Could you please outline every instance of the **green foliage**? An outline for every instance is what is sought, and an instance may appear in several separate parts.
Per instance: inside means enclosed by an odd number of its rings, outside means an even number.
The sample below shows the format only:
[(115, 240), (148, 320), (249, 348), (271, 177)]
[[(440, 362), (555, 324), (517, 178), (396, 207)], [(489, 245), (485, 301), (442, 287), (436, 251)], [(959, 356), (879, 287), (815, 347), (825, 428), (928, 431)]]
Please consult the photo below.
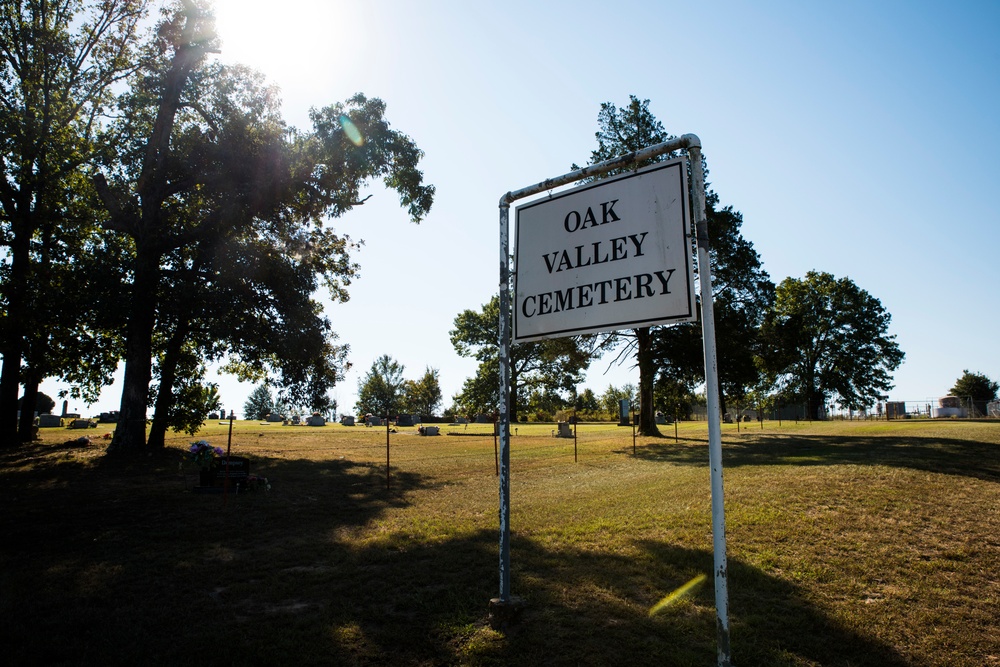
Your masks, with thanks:
[(498, 361), (495, 357), (480, 363), (474, 375), (465, 380), (459, 393), (452, 397), (453, 404), (450, 410), (453, 414), (472, 417), (478, 414), (496, 414), (499, 406), (499, 372)]
[(535, 389), (528, 397), (525, 413), (527, 413), (530, 421), (547, 422), (556, 421), (556, 415), (571, 405), (561, 396), (557, 392)]
[(264, 419), (275, 410), (275, 403), (274, 398), (267, 384), (262, 384), (255, 387), (249, 395), (247, 400), (244, 404), (243, 409), (245, 419), (254, 420), (259, 420)]
[(847, 278), (838, 279), (828, 273), (811, 271), (802, 279), (787, 278), (777, 288), (774, 306), (765, 319), (762, 328), (764, 366), (777, 380), (780, 389), (802, 396), (812, 418), (819, 418), (825, 399), (836, 397), (841, 407), (858, 409), (872, 405), (892, 387), (891, 373), (903, 362), (904, 354), (888, 331), (891, 317), (878, 300)]
[[(38, 414), (51, 414), (56, 405), (56, 401), (43, 392), (38, 392), (36, 398), (34, 412)], [(22, 407), (24, 396), (17, 402), (19, 411)]]
[(976, 415), (985, 415), (989, 412), (987, 403), (996, 400), (1000, 384), (981, 373), (971, 373), (965, 369), (962, 376), (956, 382), (950, 393), (964, 399), (971, 399), (972, 407)]
[[(209, 413), (218, 410), (221, 405), (217, 384), (203, 382), (207, 369), (195, 346), (189, 344), (181, 346), (174, 361), (176, 365), (169, 375), (160, 370), (160, 378), (169, 377), (169, 381), (153, 387), (153, 393), (157, 398), (154, 417), (150, 430), (150, 442), (159, 437), (158, 445), (162, 446), (162, 433), (168, 429), (193, 435), (198, 432)], [(161, 357), (158, 365), (162, 366), (166, 360)]]
[[(610, 102), (602, 103), (598, 116), (597, 147), (591, 154), (590, 164), (594, 164), (673, 139), (649, 109), (649, 100), (639, 100), (635, 95), (629, 95), (629, 105), (620, 109)], [(639, 370), (639, 394), (647, 399), (642, 403), (639, 421), (641, 432), (646, 435), (658, 435), (653, 408), (653, 386), (655, 370), (652, 354), (650, 328), (646, 327), (629, 331), (624, 330), (598, 335), (598, 346), (605, 351), (619, 348), (619, 360), (633, 355)], [(654, 163), (671, 158), (674, 154), (666, 154), (590, 179), (583, 182), (606, 178), (628, 171), (634, 171)], [(575, 170), (579, 165), (573, 164)]]
[(992, 380), (986, 375), (979, 373), (973, 373), (966, 369), (956, 381), (950, 392), (951, 395), (961, 397), (971, 397), (974, 401), (987, 402), (995, 400), (1000, 389), (1000, 383)]
[[(661, 122), (657, 120), (649, 109), (649, 100), (639, 100), (635, 95), (630, 95), (628, 105), (619, 109), (611, 102), (602, 102), (598, 117), (599, 130), (595, 134), (598, 146), (591, 153), (589, 164), (594, 164), (676, 138), (665, 131)], [(635, 171), (675, 155), (671, 153), (634, 164), (627, 168), (611, 172), (596, 178), (605, 178), (629, 171)], [(573, 164), (573, 169), (579, 169), (579, 165)]]
[[(0, 274), (0, 298), (4, 306), (0, 321), (0, 353), (4, 361), (0, 377), (0, 441), (13, 443), (18, 386), (22, 378), (32, 386), (53, 374), (75, 384), (74, 394), (92, 399), (117, 367), (112, 357), (120, 350), (115, 332), (95, 305), (97, 289), (81, 290), (90, 272), (99, 269), (89, 252), (94, 249), (95, 216), (78, 214), (89, 205), (83, 171), (98, 152), (107, 151), (114, 137), (105, 132), (104, 114), (116, 83), (136, 66), (137, 34), (148, 3), (141, 0), (49, 2), (29, 1), (3, 4), (0, 13), (0, 183), (0, 243), (3, 247), (4, 267)], [(74, 308), (50, 308), (47, 300), (56, 293)]]
[(595, 414), (600, 412), (601, 408), (599, 400), (591, 388), (585, 388), (583, 392), (578, 394), (574, 391), (571, 395), (571, 402), (574, 408), (581, 414)]
[[(757, 351), (757, 330), (773, 298), (773, 286), (752, 244), (741, 236), (742, 215), (730, 206), (720, 207), (718, 195), (709, 189), (706, 193), (706, 214), (711, 242), (710, 249), (720, 390), (724, 397), (743, 398), (748, 388), (758, 382), (758, 371), (754, 361)], [(599, 337), (601, 350), (619, 349), (619, 360), (633, 355), (639, 370), (639, 423), (642, 434), (658, 435), (654, 413), (658, 408), (671, 413), (678, 398), (690, 394), (697, 385), (704, 382), (704, 362), (701, 323), (694, 322), (604, 334)], [(592, 164), (673, 139), (649, 109), (649, 101), (630, 95), (628, 105), (620, 109), (611, 103), (602, 103), (598, 118), (599, 130), (595, 135), (598, 145), (591, 155)], [(658, 402), (657, 385), (674, 387), (665, 404)], [(667, 154), (628, 168), (634, 170), (676, 155)], [(707, 176), (707, 166), (703, 158), (703, 170)]]
[(358, 389), (358, 400), (354, 407), (357, 415), (371, 414), (379, 416), (395, 416), (403, 404), (405, 381), (403, 377), (404, 366), (393, 359), (388, 355), (383, 355), (376, 360), (363, 378), (359, 380)]
[(630, 401), (630, 411), (634, 409), (638, 403), (638, 392), (636, 386), (631, 384), (627, 384), (620, 388), (617, 388), (611, 385), (602, 393), (599, 399), (600, 404), (611, 420), (617, 421), (619, 417), (619, 411), (620, 401), (624, 399)]
[(439, 382), (439, 370), (427, 367), (423, 376), (418, 381), (408, 380), (404, 382), (403, 391), (403, 412), (420, 415), (427, 417), (435, 416), (441, 407), (443, 398)]
[(657, 379), (654, 389), (654, 398), (657, 407), (667, 415), (677, 418), (685, 418), (689, 416), (696, 401), (695, 395), (687, 384), (673, 382), (662, 376)]
[[(591, 353), (580, 338), (567, 337), (512, 345), (511, 352), (510, 402), (509, 407), (511, 420), (515, 422), (521, 406), (521, 397), (538, 391), (544, 394), (567, 394), (583, 381), (583, 373), (591, 361)], [(476, 358), (480, 363), (476, 375), (466, 381), (461, 392), (453, 398), (458, 408), (466, 414), (497, 412), (499, 405), (499, 350), (497, 346), (499, 314), (499, 296), (494, 296), (480, 311), (466, 310), (455, 317), (455, 327), (450, 333), (451, 341), (459, 356)]]
[(310, 132), (288, 127), (281, 115), (279, 97), (257, 72), (223, 65), (206, 57), (219, 43), (210, 14), (200, 2), (188, 1), (167, 10), (157, 32), (155, 47), (120, 99), (121, 118), (114, 128), (124, 139), (118, 151), (109, 154), (94, 182), (108, 215), (105, 227), (135, 244), (129, 280), (134, 299), (126, 313), (128, 338), (120, 425), (108, 452), (129, 452), (141, 448), (151, 357), (160, 353), (160, 392), (183, 379), (171, 350), (181, 341), (197, 347), (203, 359), (226, 361), (225, 368), (245, 381), (272, 378), (282, 402), (329, 410), (328, 390), (343, 378), (347, 348), (339, 343), (314, 294), (322, 284), (334, 300), (344, 301), (357, 268), (349, 254), (359, 244), (332, 229), (332, 220), (364, 202), (358, 193), (376, 179), (395, 190), (414, 223), (427, 214), (435, 194), (416, 167), (423, 154), (409, 137), (388, 127), (384, 102), (357, 94), (348, 101), (312, 110)]

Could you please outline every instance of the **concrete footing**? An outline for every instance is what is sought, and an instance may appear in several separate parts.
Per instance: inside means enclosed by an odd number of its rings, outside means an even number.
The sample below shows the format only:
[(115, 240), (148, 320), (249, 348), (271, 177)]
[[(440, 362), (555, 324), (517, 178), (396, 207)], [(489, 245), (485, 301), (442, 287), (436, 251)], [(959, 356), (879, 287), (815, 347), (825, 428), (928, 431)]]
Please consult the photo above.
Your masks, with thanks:
[(488, 621), (490, 626), (495, 630), (504, 630), (515, 623), (526, 605), (525, 599), (516, 596), (512, 596), (509, 600), (504, 601), (499, 598), (490, 599)]

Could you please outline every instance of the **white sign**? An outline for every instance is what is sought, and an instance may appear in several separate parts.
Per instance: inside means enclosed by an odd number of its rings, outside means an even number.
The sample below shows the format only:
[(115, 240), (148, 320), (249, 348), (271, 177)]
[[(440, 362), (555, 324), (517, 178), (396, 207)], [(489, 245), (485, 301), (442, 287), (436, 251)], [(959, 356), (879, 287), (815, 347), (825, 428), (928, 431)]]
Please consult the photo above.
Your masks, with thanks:
[(641, 171), (611, 179), (602, 180), (519, 206), (516, 211), (515, 282), (513, 341), (519, 342), (696, 320), (691, 253), (689, 204), (686, 177), (686, 159), (664, 161)]

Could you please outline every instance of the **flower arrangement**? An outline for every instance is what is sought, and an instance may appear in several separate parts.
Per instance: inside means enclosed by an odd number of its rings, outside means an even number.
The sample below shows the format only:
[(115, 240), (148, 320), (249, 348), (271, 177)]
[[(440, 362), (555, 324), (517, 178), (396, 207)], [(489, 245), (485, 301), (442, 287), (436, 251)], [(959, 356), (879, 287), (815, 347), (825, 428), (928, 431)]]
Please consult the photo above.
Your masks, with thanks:
[(224, 451), (219, 447), (212, 447), (208, 441), (200, 440), (191, 444), (187, 456), (188, 460), (204, 468), (209, 467), (216, 456), (220, 457), (224, 455)]

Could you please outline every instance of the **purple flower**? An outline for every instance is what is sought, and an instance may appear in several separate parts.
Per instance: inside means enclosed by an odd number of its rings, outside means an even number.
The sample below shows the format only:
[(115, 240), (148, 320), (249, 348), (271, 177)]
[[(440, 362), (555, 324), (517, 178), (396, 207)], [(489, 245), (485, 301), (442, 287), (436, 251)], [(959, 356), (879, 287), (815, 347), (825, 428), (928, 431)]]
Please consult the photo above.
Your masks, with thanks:
[(216, 456), (222, 457), (225, 454), (221, 447), (212, 447), (208, 441), (204, 440), (200, 440), (190, 444), (188, 458), (195, 463), (203, 467), (210, 465), (212, 461)]

